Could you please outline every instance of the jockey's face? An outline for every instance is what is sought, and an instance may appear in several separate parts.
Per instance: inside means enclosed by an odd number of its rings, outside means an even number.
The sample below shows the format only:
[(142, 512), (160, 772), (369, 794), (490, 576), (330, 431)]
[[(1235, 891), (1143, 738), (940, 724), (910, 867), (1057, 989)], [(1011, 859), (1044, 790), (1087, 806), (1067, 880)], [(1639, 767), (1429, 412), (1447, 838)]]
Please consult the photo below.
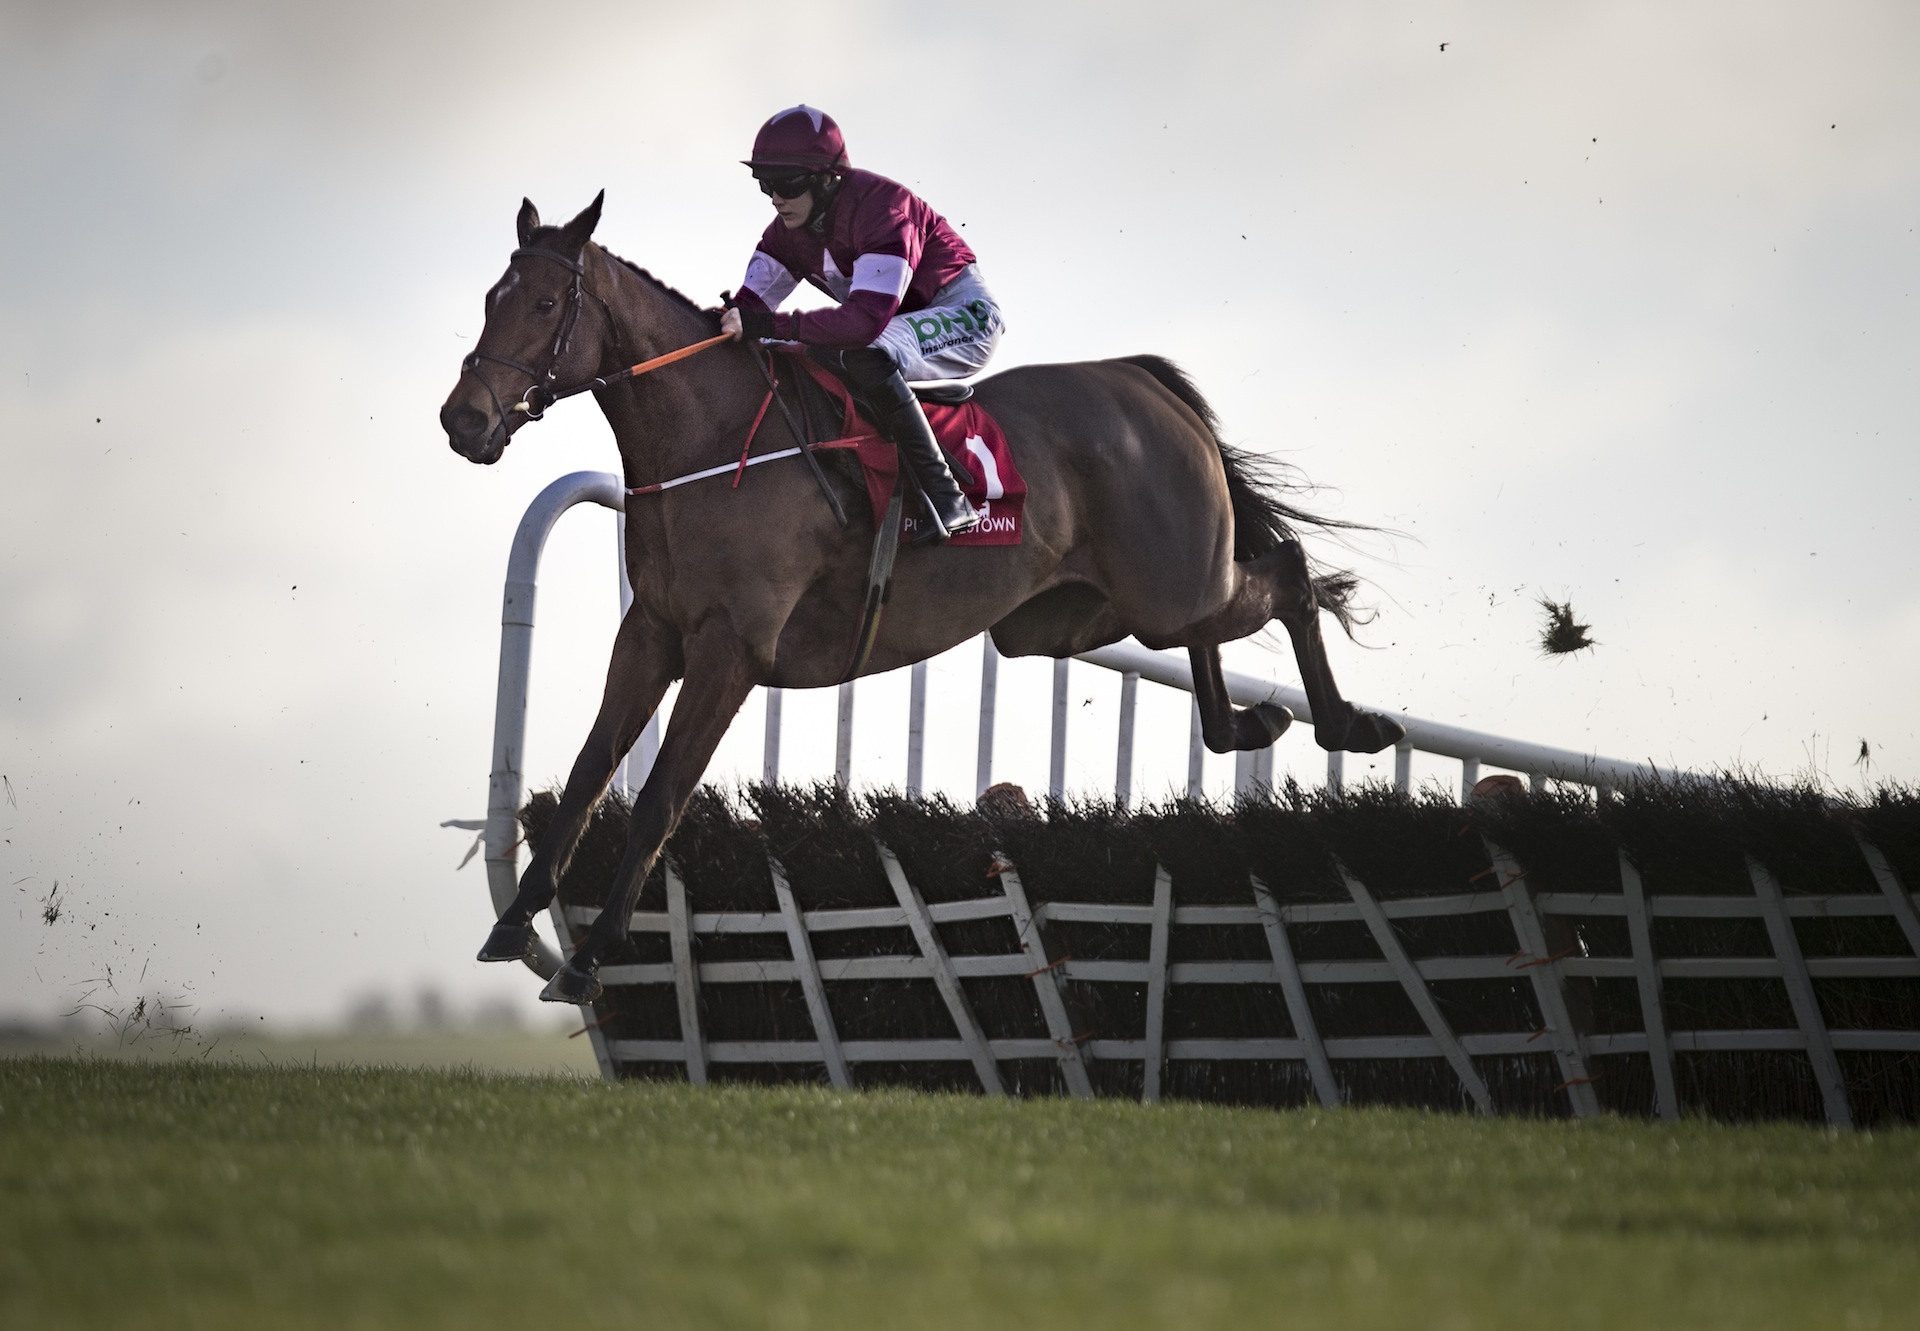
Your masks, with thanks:
[(805, 225), (813, 209), (813, 192), (809, 190), (792, 199), (781, 198), (776, 195), (769, 198), (782, 224), (788, 229), (800, 229)]

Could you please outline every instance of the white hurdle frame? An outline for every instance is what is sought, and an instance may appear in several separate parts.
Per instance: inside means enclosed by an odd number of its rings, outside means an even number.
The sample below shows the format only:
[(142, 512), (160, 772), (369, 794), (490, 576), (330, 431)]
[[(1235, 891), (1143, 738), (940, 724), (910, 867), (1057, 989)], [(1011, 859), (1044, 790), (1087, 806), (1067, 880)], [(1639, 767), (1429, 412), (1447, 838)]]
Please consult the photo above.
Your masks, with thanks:
[[(624, 554), (624, 489), (619, 476), (585, 471), (566, 474), (546, 486), (530, 504), (512, 540), (506, 574), (487, 818), (483, 837), (490, 890), (497, 910), (504, 909), (517, 891), (518, 811), (524, 795), (523, 757), (539, 561), (555, 522), (577, 504), (596, 504), (614, 510), (618, 583), (622, 615), (633, 601)], [(1679, 775), (1668, 769), (1513, 739), (1395, 712), (1408, 733), (1395, 750), (1395, 786), (1405, 792), (1410, 786), (1412, 752), (1460, 760), (1462, 801), (1478, 780), (1482, 762), (1526, 774), (1535, 785), (1551, 778), (1605, 789), (1634, 779)], [(1150, 651), (1131, 640), (1081, 653), (1075, 660), (1120, 673), (1122, 693), (1116, 752), (1115, 798), (1124, 808), (1132, 798), (1138, 683), (1143, 680), (1193, 694), (1192, 669), (1182, 653)], [(983, 634), (979, 724), (976, 748), (976, 794), (992, 785), (999, 656), (989, 636)], [(1057, 799), (1065, 795), (1071, 661), (1054, 663), (1048, 794)], [(1230, 699), (1239, 707), (1271, 702), (1287, 707), (1302, 721), (1312, 723), (1312, 707), (1300, 688), (1230, 670), (1223, 673)], [(913, 668), (905, 787), (920, 794), (924, 770), (926, 673), (924, 663)], [(856, 684), (839, 685), (834, 772), (840, 784), (851, 784)], [(614, 774), (616, 788), (630, 792), (643, 783), (660, 744), (657, 714)], [(761, 778), (771, 784), (781, 779), (782, 690), (767, 689)], [(1236, 757), (1236, 791), (1247, 792), (1273, 779), (1272, 751)], [(1204, 755), (1196, 704), (1191, 708), (1187, 793), (1201, 798)], [(548, 978), (560, 959), (538, 938), (530, 966)], [(1332, 753), (1327, 758), (1327, 787), (1337, 793), (1344, 780), (1344, 754)]]

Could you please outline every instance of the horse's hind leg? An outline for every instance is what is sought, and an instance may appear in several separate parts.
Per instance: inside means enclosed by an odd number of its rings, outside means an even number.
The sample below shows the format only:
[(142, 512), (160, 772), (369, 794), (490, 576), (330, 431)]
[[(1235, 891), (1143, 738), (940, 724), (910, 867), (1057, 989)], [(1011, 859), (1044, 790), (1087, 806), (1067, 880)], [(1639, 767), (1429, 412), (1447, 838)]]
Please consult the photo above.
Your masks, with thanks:
[[(1312, 711), (1316, 741), (1323, 749), (1370, 753), (1392, 746), (1405, 734), (1403, 726), (1385, 715), (1356, 708), (1342, 696), (1332, 673), (1319, 625), (1320, 607), (1300, 543), (1290, 540), (1265, 555), (1234, 565), (1234, 589), (1224, 607), (1183, 631), (1179, 637), (1195, 654), (1196, 697), (1201, 697), (1200, 648), (1248, 636), (1277, 618), (1287, 628)], [(1254, 723), (1233, 720), (1236, 736)], [(1218, 708), (1226, 708), (1224, 687), (1220, 687)], [(1209, 704), (1202, 698), (1203, 734)], [(1209, 736), (1209, 747), (1222, 751)], [(1241, 743), (1232, 747), (1261, 747)]]
[(1290, 709), (1277, 704), (1263, 703), (1244, 709), (1233, 708), (1224, 680), (1218, 645), (1189, 646), (1194, 685), (1194, 694), (1200, 715), (1203, 741), (1215, 753), (1262, 749), (1271, 745), (1291, 724), (1294, 718)]
[(592, 815), (622, 757), (629, 752), (675, 676), (678, 660), (671, 631), (650, 620), (636, 607), (624, 618), (616, 636), (600, 709), (566, 782), (553, 821), (522, 876), (515, 899), (500, 916), (477, 959), (484, 962), (521, 960), (533, 946), (533, 915), (548, 906)]
[(1287, 629), (1312, 711), (1316, 742), (1325, 750), (1373, 754), (1396, 744), (1405, 736), (1405, 727), (1385, 714), (1355, 707), (1342, 696), (1332, 673), (1320, 627), (1320, 608), (1303, 550), (1298, 542), (1289, 540), (1259, 562), (1265, 566), (1267, 576), (1282, 582), (1287, 592), (1275, 601), (1275, 615)]
[(599, 915), (578, 947), (541, 993), (543, 1000), (580, 1004), (590, 1002), (602, 992), (596, 972), (604, 955), (627, 936), (633, 909), (642, 886), (714, 752), (756, 680), (746, 650), (717, 616), (686, 641), (686, 680), (654, 766), (633, 807), (625, 850)]

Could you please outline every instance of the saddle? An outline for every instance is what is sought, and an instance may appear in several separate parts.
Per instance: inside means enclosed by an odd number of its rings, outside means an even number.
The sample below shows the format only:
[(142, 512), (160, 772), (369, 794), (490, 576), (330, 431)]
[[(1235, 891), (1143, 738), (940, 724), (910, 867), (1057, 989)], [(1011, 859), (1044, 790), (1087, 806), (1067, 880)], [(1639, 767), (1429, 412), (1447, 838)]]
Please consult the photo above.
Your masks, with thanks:
[(909, 388), (921, 402), (948, 405), (956, 405), (970, 400), (973, 395), (973, 386), (970, 382), (954, 380), (909, 383)]
[[(923, 405), (933, 434), (953, 464), (956, 479), (982, 520), (977, 528), (948, 542), (956, 547), (1021, 544), (1026, 486), (1006, 436), (997, 423), (974, 398), (970, 383), (942, 381), (911, 385)], [(809, 375), (838, 409), (837, 436), (814, 445), (819, 449), (851, 448), (859, 458), (875, 525), (879, 525), (899, 478), (898, 451), (862, 413), (849, 388), (833, 371), (804, 355), (788, 355), (787, 364)], [(903, 519), (902, 536), (909, 541), (926, 519), (910, 509)]]

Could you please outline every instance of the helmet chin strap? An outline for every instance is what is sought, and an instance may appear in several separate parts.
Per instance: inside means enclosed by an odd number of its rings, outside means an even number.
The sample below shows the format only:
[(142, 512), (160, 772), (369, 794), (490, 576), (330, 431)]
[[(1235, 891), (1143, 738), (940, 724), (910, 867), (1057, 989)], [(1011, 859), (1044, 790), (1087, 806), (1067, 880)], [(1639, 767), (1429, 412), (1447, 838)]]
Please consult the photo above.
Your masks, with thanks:
[(828, 213), (843, 181), (839, 175), (831, 173), (822, 173), (821, 183), (811, 191), (814, 202), (805, 224), (805, 228), (817, 235), (824, 232)]

